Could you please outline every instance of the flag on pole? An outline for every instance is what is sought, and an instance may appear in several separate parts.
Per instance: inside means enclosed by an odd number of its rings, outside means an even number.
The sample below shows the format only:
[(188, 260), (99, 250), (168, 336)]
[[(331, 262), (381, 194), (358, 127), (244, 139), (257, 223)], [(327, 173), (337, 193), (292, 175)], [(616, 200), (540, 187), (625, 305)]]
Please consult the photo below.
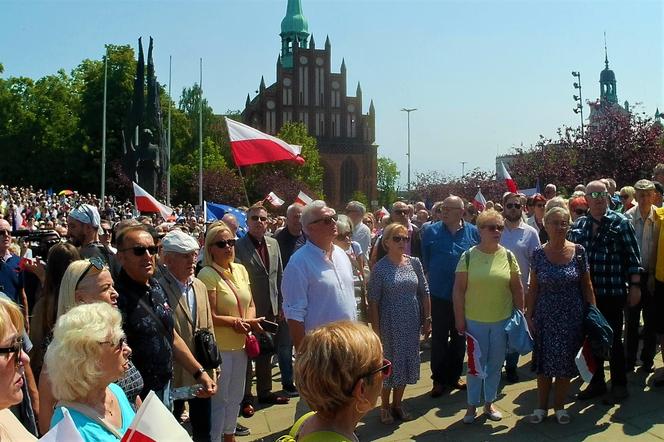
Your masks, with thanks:
[(284, 200), (278, 197), (274, 192), (270, 192), (266, 197), (265, 199), (271, 203), (274, 207), (279, 207), (284, 204)]
[(598, 368), (597, 363), (591, 349), (588, 339), (585, 339), (583, 344), (581, 348), (577, 354), (575, 358), (575, 362), (581, 376), (584, 382), (589, 383), (594, 375)]
[(174, 417), (158, 398), (152, 390), (148, 395), (137, 412), (135, 417), (120, 442), (151, 442), (170, 441), (174, 442), (187, 441), (191, 441), (191, 438), (186, 431), (177, 421)]
[(486, 200), (481, 191), (481, 189), (478, 189), (478, 191), (474, 198), (472, 202), (473, 206), (479, 211), (481, 212), (481, 211), (485, 210), (487, 201)]
[(503, 162), (501, 160), (501, 164), (500, 162), (501, 167), (500, 171), (503, 179), (504, 179), (508, 189), (511, 192), (516, 193), (518, 189), (517, 186), (515, 182), (510, 175), (505, 166)]
[(225, 214), (228, 213), (234, 215), (238, 222), (238, 227), (237, 236), (242, 237), (247, 233), (247, 218), (245, 213), (239, 209), (228, 205), (220, 204), (204, 201), (204, 214), (206, 222), (213, 222), (222, 219)]
[(264, 133), (254, 128), (226, 117), (226, 121), (228, 129), (232, 154), (235, 162), (238, 167), (248, 165), (281, 161), (291, 161), (300, 165), (304, 164), (304, 158), (301, 157), (301, 146), (289, 144), (282, 140)]
[(313, 199), (300, 190), (299, 193), (294, 202), (302, 205), (305, 206), (309, 204), (313, 201)]
[(84, 442), (73, 421), (68, 410), (62, 407), (63, 419), (58, 422), (58, 423), (38, 440), (42, 442)]
[(132, 182), (135, 196), (135, 203), (136, 209), (142, 212), (155, 213), (160, 213), (160, 214), (164, 220), (172, 219), (173, 209), (159, 202), (151, 195), (134, 182)]
[(467, 353), (467, 373), (474, 376), (478, 377), (482, 379), (486, 378), (487, 374), (483, 368), (481, 364), (481, 352), (479, 344), (479, 341), (466, 331)]

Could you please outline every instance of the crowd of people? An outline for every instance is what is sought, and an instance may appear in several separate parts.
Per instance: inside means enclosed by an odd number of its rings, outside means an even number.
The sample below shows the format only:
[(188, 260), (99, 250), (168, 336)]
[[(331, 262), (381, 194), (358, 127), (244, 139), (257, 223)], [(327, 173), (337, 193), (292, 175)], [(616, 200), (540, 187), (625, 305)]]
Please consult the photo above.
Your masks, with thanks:
[[(595, 313), (613, 332), (605, 351), (593, 355), (600, 367), (609, 359), (611, 388), (599, 368), (577, 400), (601, 399), (612, 405), (628, 398), (627, 377), (635, 368), (652, 373), (658, 346), (664, 344), (664, 325), (657, 314), (664, 310), (664, 240), (662, 200), (664, 165), (657, 165), (654, 176), (620, 188), (609, 178), (578, 185), (572, 195), (560, 196), (552, 183), (542, 193), (528, 196), (512, 191), (482, 208), (453, 194), (428, 208), (421, 202), (396, 201), (387, 211), (369, 212), (361, 202), (350, 201), (339, 215), (322, 200), (288, 206), (285, 217), (273, 216), (262, 202), (246, 208), (246, 235), (238, 231), (238, 220), (229, 212), (220, 220), (206, 223), (191, 205), (177, 206), (174, 222), (135, 212), (131, 203), (68, 192), (59, 195), (34, 189), (0, 186), (0, 372), (0, 440), (31, 440), (58, 423), (67, 411), (84, 440), (117, 440), (126, 430), (145, 396), (152, 390), (177, 419), (190, 421), (193, 440), (220, 442), (250, 433), (237, 416), (251, 417), (259, 405), (283, 405), (299, 395), (292, 431), (283, 439), (357, 440), (353, 428), (380, 401), (379, 419), (385, 426), (416, 417), (401, 403), (406, 387), (420, 381), (420, 347), (430, 337), (432, 384), (430, 397), (437, 398), (453, 390), (467, 390), (467, 409), (462, 422), (472, 425), (480, 407), (490, 421), (503, 419), (495, 403), (504, 368), (505, 382), (518, 382), (524, 335), (532, 345), (531, 368), (537, 375), (538, 400), (527, 420), (542, 423), (552, 407), (557, 422), (564, 425), (573, 419), (566, 408), (570, 381), (579, 374), (574, 358), (590, 337), (587, 319)], [(279, 367), (281, 390), (273, 389), (272, 365)], [(664, 375), (654, 374), (653, 386), (664, 386)]]

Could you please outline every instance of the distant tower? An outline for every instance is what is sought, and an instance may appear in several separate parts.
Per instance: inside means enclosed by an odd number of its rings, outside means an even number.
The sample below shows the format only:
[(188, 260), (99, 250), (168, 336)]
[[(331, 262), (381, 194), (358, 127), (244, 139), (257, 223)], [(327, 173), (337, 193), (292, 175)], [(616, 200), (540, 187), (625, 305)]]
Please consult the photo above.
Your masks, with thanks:
[(601, 71), (600, 78), (600, 100), (602, 101), (609, 102), (615, 104), (619, 103), (618, 102), (616, 84), (616, 80), (615, 75), (613, 71), (609, 69), (608, 54), (605, 40), (605, 69)]
[(308, 29), (308, 23), (302, 12), (301, 0), (288, 0), (286, 15), (281, 22), (281, 31), (280, 35), (282, 40), (281, 58), (281, 62), (284, 68), (293, 68), (293, 50), (294, 46), (305, 48), (307, 47), (307, 40), (309, 36)]

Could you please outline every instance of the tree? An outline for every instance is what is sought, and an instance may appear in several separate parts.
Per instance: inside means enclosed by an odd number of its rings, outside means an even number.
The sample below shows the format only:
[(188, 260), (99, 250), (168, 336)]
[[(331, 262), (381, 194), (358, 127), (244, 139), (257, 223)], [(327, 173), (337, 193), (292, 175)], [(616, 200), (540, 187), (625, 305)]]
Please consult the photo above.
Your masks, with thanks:
[(387, 157), (379, 157), (377, 160), (377, 186), (379, 193), (379, 204), (386, 207), (392, 204), (396, 199), (396, 184), (399, 177), (400, 173), (395, 162)]

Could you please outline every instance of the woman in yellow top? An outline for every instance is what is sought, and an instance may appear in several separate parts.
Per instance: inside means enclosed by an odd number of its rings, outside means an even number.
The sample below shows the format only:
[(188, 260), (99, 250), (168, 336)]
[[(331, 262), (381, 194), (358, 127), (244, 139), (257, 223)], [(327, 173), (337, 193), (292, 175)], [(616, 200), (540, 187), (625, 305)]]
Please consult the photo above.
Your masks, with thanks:
[(462, 255), (457, 266), (453, 295), (456, 329), (461, 334), (469, 334), (475, 339), (481, 353), (476, 373), (467, 373), (467, 388), (468, 408), (462, 422), (469, 424), (475, 420), (477, 407), (481, 402), (482, 389), (484, 393), (484, 412), (489, 419), (496, 421), (502, 420), (502, 415), (494, 406), (507, 346), (507, 336), (504, 329), (515, 308), (523, 310), (524, 300), (519, 268), (516, 258), (506, 249), (499, 244), (504, 225), (504, 220), (501, 214), (494, 210), (488, 210), (481, 213), (476, 220), (480, 235), (480, 243)]
[(235, 441), (234, 437), (240, 405), (244, 392), (247, 362), (247, 356), (244, 349), (245, 337), (251, 331), (258, 332), (262, 331), (258, 320), (255, 316), (255, 309), (250, 289), (248, 273), (243, 265), (234, 262), (235, 256), (235, 236), (224, 223), (216, 223), (208, 230), (205, 240), (204, 266), (197, 276), (207, 286), (210, 303), (213, 308), (212, 317), (215, 328), (215, 335), (223, 361), (223, 374), (220, 378), (219, 391), (212, 398), (211, 411), (212, 415), (211, 428), (211, 440), (220, 441), (222, 433), (224, 442)]

